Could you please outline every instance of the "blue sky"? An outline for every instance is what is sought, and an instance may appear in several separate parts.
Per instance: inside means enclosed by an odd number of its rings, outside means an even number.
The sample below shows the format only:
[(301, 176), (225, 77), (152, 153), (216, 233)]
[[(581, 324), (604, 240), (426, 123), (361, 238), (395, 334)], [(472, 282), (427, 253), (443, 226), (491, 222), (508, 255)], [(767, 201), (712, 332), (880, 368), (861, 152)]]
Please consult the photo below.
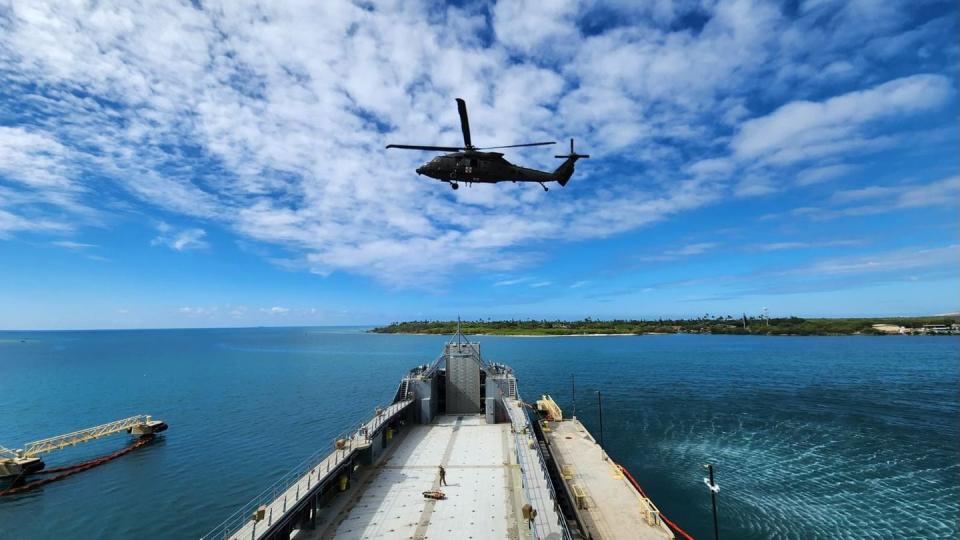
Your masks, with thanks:
[[(28, 3), (0, 8), (0, 329), (108, 328), (380, 323), (395, 320), (456, 317), (642, 317), (753, 313), (811, 316), (902, 315), (955, 312), (960, 298), (958, 224), (957, 11), (956, 2), (822, 0), (806, 2), (631, 1), (481, 2), (147, 2), (100, 2), (86, 6)], [(484, 145), (577, 138), (577, 150), (590, 153), (566, 188), (507, 184), (457, 190), (412, 172), (430, 153), (383, 151), (385, 143), (459, 144), (455, 97), (467, 99), (475, 144)], [(530, 148), (507, 151), (512, 162), (552, 170), (554, 149)]]

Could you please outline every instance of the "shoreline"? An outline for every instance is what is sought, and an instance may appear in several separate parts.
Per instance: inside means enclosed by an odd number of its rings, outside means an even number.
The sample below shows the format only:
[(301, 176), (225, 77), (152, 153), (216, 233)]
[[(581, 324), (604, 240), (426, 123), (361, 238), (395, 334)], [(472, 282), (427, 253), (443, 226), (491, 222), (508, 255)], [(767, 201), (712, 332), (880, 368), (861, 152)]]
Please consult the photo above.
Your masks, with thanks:
[[(766, 334), (730, 333), (669, 332), (668, 332), (646, 332), (642, 333), (591, 333), (569, 334), (507, 334), (485, 333), (463, 333), (467, 336), (511, 337), (524, 338), (553, 338), (576, 337), (599, 337), (689, 335), (734, 336), (775, 337), (943, 337), (958, 336), (954, 334), (877, 334), (855, 333), (842, 334), (838, 333), (809, 334), (773, 333)], [(453, 336), (453, 333), (400, 332), (380, 332), (366, 331), (370, 334), (389, 335), (443, 336)]]
[[(567, 334), (507, 334), (485, 333), (472, 333), (466, 332), (465, 336), (517, 337), (522, 338), (537, 338), (546, 337), (551, 338), (574, 337), (604, 337), (627, 336), (660, 335), (672, 335), (680, 333), (658, 333), (654, 332), (636, 333), (589, 333)], [(411, 335), (434, 336), (451, 336), (456, 334), (448, 333), (405, 332), (377, 332), (369, 331), (366, 333), (384, 335)]]

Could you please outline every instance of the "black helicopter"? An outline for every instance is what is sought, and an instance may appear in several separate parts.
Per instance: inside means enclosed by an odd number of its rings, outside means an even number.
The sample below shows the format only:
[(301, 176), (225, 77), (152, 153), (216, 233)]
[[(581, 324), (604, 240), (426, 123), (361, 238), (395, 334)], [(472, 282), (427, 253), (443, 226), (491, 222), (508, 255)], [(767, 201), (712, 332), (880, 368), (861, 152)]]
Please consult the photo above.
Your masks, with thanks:
[(502, 153), (480, 151), (486, 150), (557, 144), (552, 141), (493, 147), (478, 148), (472, 145), (468, 118), (465, 101), (457, 97), (457, 102), (464, 142), (464, 147), (425, 146), (421, 145), (386, 145), (387, 149), (392, 148), (452, 152), (435, 158), (416, 169), (416, 173), (449, 183), (453, 190), (459, 189), (459, 183), (495, 183), (504, 181), (519, 182), (537, 182), (547, 191), (546, 182), (558, 182), (561, 186), (565, 186), (574, 172), (574, 163), (581, 158), (591, 157), (575, 153), (573, 139), (570, 140), (570, 154), (554, 156), (566, 160), (553, 172), (542, 171), (513, 165), (504, 158)]

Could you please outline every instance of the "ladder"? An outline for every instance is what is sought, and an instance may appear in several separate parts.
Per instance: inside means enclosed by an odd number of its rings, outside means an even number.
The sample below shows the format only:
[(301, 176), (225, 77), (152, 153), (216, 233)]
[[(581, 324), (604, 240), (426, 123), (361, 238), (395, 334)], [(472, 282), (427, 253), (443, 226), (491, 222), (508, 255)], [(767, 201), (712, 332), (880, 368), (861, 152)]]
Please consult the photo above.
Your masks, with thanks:
[(511, 376), (508, 380), (508, 397), (515, 398), (517, 397), (517, 390), (516, 379)]

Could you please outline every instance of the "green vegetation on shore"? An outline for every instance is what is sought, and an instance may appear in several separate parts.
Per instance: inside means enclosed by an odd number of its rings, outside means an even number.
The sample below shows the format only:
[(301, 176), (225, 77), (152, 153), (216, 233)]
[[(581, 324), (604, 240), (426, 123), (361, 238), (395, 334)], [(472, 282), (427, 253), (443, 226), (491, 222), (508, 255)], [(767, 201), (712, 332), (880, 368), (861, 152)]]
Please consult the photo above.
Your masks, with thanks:
[[(734, 334), (745, 335), (881, 335), (885, 333), (872, 327), (878, 324), (901, 326), (910, 329), (920, 329), (925, 325), (950, 325), (960, 322), (960, 317), (952, 316), (870, 318), (804, 318), (794, 317), (778, 318), (715, 316), (706, 315), (698, 318), (687, 319), (595, 320), (588, 318), (579, 321), (517, 320), (495, 321), (491, 320), (461, 321), (462, 332), (469, 334), (507, 335), (573, 335), (606, 334), (683, 333)], [(412, 321), (395, 323), (372, 329), (377, 333), (454, 334), (458, 321)]]

